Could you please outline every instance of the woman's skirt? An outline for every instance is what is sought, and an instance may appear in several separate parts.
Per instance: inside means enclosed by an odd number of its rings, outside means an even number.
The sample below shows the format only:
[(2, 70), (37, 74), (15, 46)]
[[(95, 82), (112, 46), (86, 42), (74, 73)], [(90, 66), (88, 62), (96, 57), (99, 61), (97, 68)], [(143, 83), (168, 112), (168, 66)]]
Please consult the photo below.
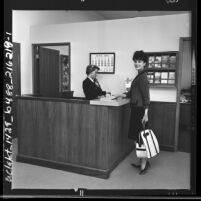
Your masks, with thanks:
[(129, 129), (128, 138), (134, 140), (134, 141), (138, 141), (139, 139), (139, 135), (140, 131), (142, 131), (143, 130), (142, 119), (144, 115), (144, 111), (145, 111), (144, 107), (138, 107), (134, 105), (131, 105), (131, 114), (130, 118)]

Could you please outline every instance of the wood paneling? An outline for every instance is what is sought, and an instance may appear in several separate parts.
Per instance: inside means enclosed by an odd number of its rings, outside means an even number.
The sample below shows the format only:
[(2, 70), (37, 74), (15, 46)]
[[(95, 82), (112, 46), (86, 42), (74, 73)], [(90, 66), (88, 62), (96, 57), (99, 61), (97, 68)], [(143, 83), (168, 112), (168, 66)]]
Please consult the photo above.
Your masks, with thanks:
[(111, 165), (115, 164), (118, 159), (119, 158), (123, 157), (124, 154), (133, 147), (133, 141), (128, 139), (129, 117), (130, 119), (130, 106), (128, 103), (127, 105), (123, 105), (123, 106), (119, 108), (115, 107), (109, 107), (109, 121), (108, 119), (109, 125), (109, 140), (108, 138), (109, 144), (109, 160), (111, 161), (110, 163)]
[(150, 125), (157, 138), (162, 149), (169, 150), (173, 150), (174, 148), (175, 127), (175, 121), (176, 107), (176, 103), (151, 102), (149, 112), (149, 119)]
[(103, 177), (104, 171), (106, 177), (111, 170), (132, 150), (132, 142), (128, 140), (127, 136), (128, 128), (128, 122), (129, 115), (125, 113), (129, 112), (129, 104), (119, 107), (97, 106), (91, 105), (88, 103), (80, 103), (77, 101), (73, 102), (43, 101), (35, 99), (18, 98), (18, 132), (20, 133), (19, 140), (19, 149), (18, 158), (19, 160), (21, 155), (25, 161), (24, 156), (29, 158), (42, 159), (54, 162), (64, 163), (68, 166), (74, 166), (81, 166), (81, 172), (84, 166), (89, 172), (91, 167), (98, 170), (97, 175), (102, 175)]
[(192, 131), (191, 130), (191, 104), (187, 103), (183, 103), (185, 104), (180, 104), (180, 119), (179, 130), (179, 134), (178, 149), (179, 151), (190, 152), (191, 148), (191, 135)]
[(180, 127), (185, 128), (183, 129), (187, 129), (190, 128), (191, 130), (191, 103), (180, 103)]

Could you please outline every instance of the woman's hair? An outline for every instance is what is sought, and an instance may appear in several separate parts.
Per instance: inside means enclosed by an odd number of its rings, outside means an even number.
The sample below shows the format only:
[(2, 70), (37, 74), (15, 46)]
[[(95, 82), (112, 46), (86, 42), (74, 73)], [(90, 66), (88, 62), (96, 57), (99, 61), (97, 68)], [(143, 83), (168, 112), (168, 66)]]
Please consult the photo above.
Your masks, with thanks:
[(141, 60), (145, 62), (146, 64), (147, 62), (147, 55), (144, 53), (145, 52), (141, 50), (139, 51), (134, 52), (133, 56), (132, 60), (133, 58), (133, 61), (137, 60)]
[(97, 69), (97, 70), (101, 70), (100, 69), (98, 66), (94, 65), (88, 65), (86, 68), (86, 74), (89, 75), (89, 74)]

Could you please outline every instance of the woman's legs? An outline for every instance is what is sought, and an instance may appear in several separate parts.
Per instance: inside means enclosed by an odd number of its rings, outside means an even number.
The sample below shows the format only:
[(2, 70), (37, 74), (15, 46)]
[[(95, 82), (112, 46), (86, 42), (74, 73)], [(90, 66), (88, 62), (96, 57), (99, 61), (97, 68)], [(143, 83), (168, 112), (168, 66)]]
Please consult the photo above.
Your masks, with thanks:
[[(129, 131), (129, 138), (135, 140), (134, 143), (134, 149), (136, 149), (136, 142), (137, 140), (139, 144), (142, 139), (139, 137), (139, 133), (143, 130), (143, 126), (141, 121), (143, 117), (144, 113), (144, 108), (142, 107), (137, 107), (132, 105), (131, 110), (130, 124)], [(132, 166), (141, 170), (140, 172), (144, 170), (146, 170), (149, 165), (149, 163), (147, 163), (147, 159), (146, 158), (142, 158), (138, 160), (140, 161), (138, 162), (130, 164), (132, 165)]]
[(141, 169), (142, 171), (145, 167), (147, 162), (147, 159), (145, 158), (143, 158), (139, 161), (141, 161), (140, 166), (141, 164)]
[[(150, 164), (147, 158), (139, 158), (139, 162), (137, 163), (132, 163), (131, 165), (135, 168), (139, 169), (140, 170), (139, 174), (145, 174), (147, 170), (150, 166)], [(134, 141), (135, 146), (136, 144), (136, 142)], [(135, 147), (136, 149), (136, 146)]]
[[(139, 158), (139, 161), (131, 164), (133, 167), (138, 168), (140, 169), (141, 165), (141, 162)], [(134, 141), (134, 151), (136, 148), (136, 141)], [(136, 158), (137, 158), (137, 157), (136, 156)]]
[(141, 161), (141, 166), (139, 174), (145, 174), (148, 168), (151, 166), (148, 160), (146, 159), (148, 158), (143, 158), (139, 161)]

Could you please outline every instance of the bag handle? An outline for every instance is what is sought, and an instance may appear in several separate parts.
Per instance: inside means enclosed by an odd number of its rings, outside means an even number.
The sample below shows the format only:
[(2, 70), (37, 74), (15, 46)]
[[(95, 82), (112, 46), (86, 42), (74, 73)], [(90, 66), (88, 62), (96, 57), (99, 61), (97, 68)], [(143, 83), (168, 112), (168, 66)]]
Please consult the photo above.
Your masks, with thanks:
[(144, 132), (145, 130), (145, 126), (147, 122), (143, 123), (142, 124)]
[[(145, 128), (146, 123), (142, 123), (143, 129), (142, 131), (144, 131), (144, 133), (146, 129)], [(142, 132), (139, 132), (139, 145), (141, 145), (141, 138), (140, 133)]]

